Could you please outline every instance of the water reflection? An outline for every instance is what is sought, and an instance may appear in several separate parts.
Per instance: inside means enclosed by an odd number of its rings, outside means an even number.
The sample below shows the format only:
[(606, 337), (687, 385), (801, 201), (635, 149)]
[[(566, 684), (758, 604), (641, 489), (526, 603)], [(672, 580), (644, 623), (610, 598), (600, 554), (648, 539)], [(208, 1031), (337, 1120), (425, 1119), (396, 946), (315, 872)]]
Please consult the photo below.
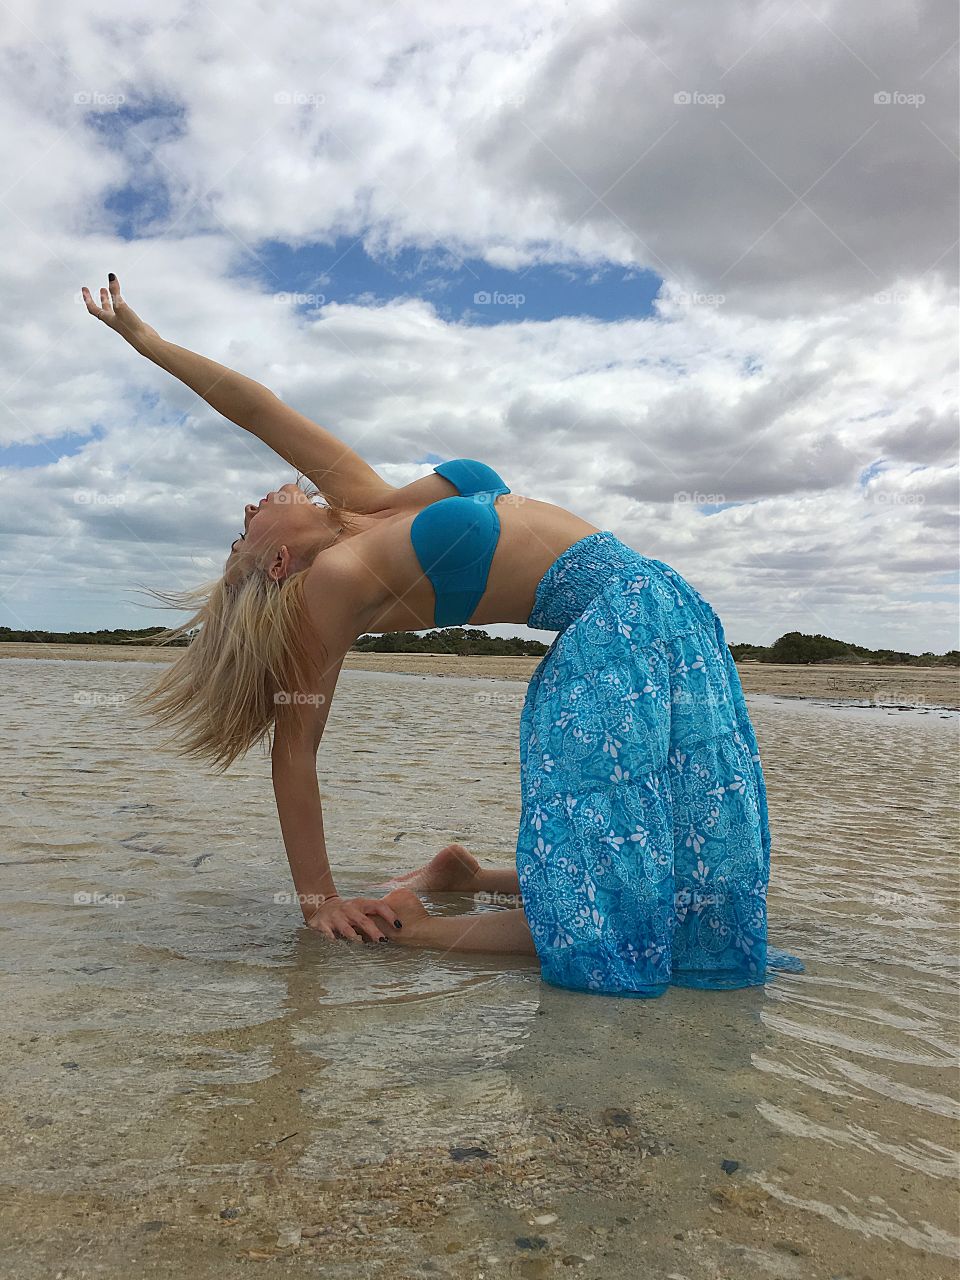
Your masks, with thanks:
[[(0, 935), (8, 1023), (17, 1033), (7, 1050), (3, 1092), (14, 1127), (4, 1181), (25, 1192), (130, 1194), (271, 1178), (282, 1158), (290, 1186), (334, 1186), (370, 1166), (398, 1204), (402, 1186), (471, 1178), (476, 1238), (538, 1231), (546, 1249), (604, 1258), (605, 1275), (634, 1276), (637, 1239), (665, 1274), (821, 1274), (811, 1257), (889, 1270), (890, 1251), (917, 1276), (942, 1274), (956, 1250), (953, 1187), (957, 1173), (955, 768), (956, 718), (894, 716), (756, 697), (750, 700), (767, 771), (773, 839), (771, 941), (804, 958), (806, 974), (777, 974), (763, 990), (719, 993), (673, 990), (658, 1002), (587, 998), (540, 985), (534, 962), (331, 943), (303, 929), (291, 892), (265, 761), (253, 755), (225, 778), (213, 778), (162, 750), (152, 730), (134, 726), (124, 700), (148, 673), (132, 665), (6, 661), (0, 667), (9, 712), (2, 732), (15, 742), (0, 818), (6, 929)], [(517, 698), (489, 699), (490, 682), (396, 678), (345, 672), (319, 760), (328, 840), (344, 892), (361, 892), (458, 837), (485, 859), (509, 862), (519, 815), (515, 744), (522, 686), (503, 686)], [(768, 1241), (787, 1239), (810, 1254), (798, 1264)], [(434, 1248), (422, 1223), (396, 1240)], [(94, 682), (114, 703), (76, 700)]]

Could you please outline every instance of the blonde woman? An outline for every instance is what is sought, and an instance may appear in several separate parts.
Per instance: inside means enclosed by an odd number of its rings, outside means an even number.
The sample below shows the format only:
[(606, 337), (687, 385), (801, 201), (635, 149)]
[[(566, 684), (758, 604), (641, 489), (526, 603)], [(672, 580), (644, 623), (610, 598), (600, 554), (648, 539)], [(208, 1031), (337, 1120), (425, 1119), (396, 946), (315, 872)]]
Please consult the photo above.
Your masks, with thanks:
[[(329, 938), (538, 956), (544, 980), (573, 990), (658, 997), (672, 984), (719, 988), (762, 984), (768, 964), (766, 905), (770, 843), (764, 780), (756, 740), (720, 620), (707, 602), (674, 570), (629, 548), (613, 534), (554, 504), (514, 495), (493, 468), (473, 459), (454, 459), (404, 487), (391, 486), (348, 445), (247, 377), (163, 339), (125, 303), (113, 273), (97, 304), (84, 287), (86, 308), (139, 352), (189, 386), (225, 417), (251, 432), (310, 480), (325, 502), (317, 506), (296, 484), (285, 484), (246, 506), (220, 580), (208, 588), (164, 597), (194, 606), (194, 615), (167, 638), (200, 629), (147, 696), (158, 717), (181, 730), (180, 749), (224, 769), (257, 742), (270, 738), (273, 781), (283, 839), (306, 924)], [(524, 623), (558, 633), (530, 681), (520, 719), (521, 819), (514, 872), (482, 868), (461, 846), (451, 846), (382, 897), (340, 898), (327, 859), (315, 760), (344, 658), (360, 634), (467, 624)], [(431, 917), (414, 890), (520, 893), (523, 907), (462, 917)]]

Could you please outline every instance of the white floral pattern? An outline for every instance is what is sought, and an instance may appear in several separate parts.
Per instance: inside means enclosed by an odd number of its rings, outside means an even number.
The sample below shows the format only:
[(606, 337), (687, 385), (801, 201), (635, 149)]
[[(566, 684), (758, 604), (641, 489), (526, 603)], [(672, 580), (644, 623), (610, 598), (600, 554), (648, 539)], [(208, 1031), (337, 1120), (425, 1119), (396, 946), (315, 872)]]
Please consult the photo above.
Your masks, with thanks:
[[(610, 994), (658, 997), (673, 985), (730, 988), (761, 984), (768, 966), (766, 898), (771, 853), (766, 791), (756, 738), (720, 619), (703, 597), (670, 566), (639, 554), (606, 530), (583, 537), (558, 558), (540, 581), (529, 626), (559, 632), (531, 678), (521, 715), (520, 746), (522, 814), (516, 856), (523, 902), (546, 981), (566, 988)], [(781, 967), (802, 968), (796, 959), (779, 952)]]

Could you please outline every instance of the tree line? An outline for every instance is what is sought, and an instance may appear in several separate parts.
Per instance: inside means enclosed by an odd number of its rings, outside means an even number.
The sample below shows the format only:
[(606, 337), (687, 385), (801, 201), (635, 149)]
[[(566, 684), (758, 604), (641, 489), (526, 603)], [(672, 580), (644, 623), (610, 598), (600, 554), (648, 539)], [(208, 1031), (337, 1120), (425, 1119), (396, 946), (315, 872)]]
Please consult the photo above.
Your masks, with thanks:
[(939, 656), (928, 650), (920, 655), (889, 649), (872, 649), (819, 634), (810, 635), (795, 631), (783, 634), (768, 647), (745, 644), (728, 645), (734, 660), (750, 659), (768, 663), (799, 664), (837, 663), (847, 665), (866, 664), (947, 667), (960, 665), (960, 650), (950, 650)]
[(457, 654), (465, 656), (496, 655), (501, 656), (526, 656), (541, 657), (548, 649), (542, 642), (514, 637), (503, 638), (491, 636), (481, 629), (452, 627), (426, 632), (391, 632), (380, 634), (366, 634), (359, 637), (353, 647), (353, 651), (383, 653), (424, 653)]
[[(7, 642), (53, 644), (115, 645), (134, 644), (149, 645), (155, 643), (156, 637), (165, 630), (161, 626), (136, 629), (102, 629), (95, 631), (54, 632), (41, 630), (16, 630), (0, 625), (0, 643)], [(189, 639), (185, 637), (172, 642), (171, 646), (184, 647), (189, 643)]]
[[(946, 667), (960, 666), (960, 650), (951, 650), (939, 655), (929, 651), (919, 654), (882, 648), (872, 649), (819, 634), (811, 635), (795, 631), (781, 636), (768, 647), (742, 643), (728, 646), (735, 661), (748, 660), (785, 664), (877, 664)], [(361, 635), (352, 647), (354, 652), (455, 654), (465, 656), (506, 656), (541, 657), (548, 648), (543, 642), (515, 637), (495, 637), (478, 628), (451, 627), (423, 632), (393, 632)], [(0, 625), (0, 642), (103, 645), (151, 645), (164, 629), (160, 627), (133, 629), (102, 629), (95, 631), (52, 632), (39, 630), (16, 630)], [(189, 643), (189, 637), (172, 642), (174, 646), (183, 647)]]

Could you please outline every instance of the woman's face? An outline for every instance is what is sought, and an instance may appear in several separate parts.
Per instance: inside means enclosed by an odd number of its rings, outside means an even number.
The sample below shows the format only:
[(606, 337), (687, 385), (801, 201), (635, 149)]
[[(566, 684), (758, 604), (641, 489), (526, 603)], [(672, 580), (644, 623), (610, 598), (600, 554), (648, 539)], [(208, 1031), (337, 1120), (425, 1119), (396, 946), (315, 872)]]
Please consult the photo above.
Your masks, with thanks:
[[(233, 541), (224, 574), (229, 582), (231, 574), (256, 562), (269, 566), (286, 550), (290, 562), (294, 562), (328, 532), (334, 534), (339, 526), (330, 510), (315, 504), (295, 483), (288, 483), (269, 493), (257, 503), (249, 503), (244, 507), (243, 532)], [(284, 576), (292, 570), (288, 568), (279, 576)]]

